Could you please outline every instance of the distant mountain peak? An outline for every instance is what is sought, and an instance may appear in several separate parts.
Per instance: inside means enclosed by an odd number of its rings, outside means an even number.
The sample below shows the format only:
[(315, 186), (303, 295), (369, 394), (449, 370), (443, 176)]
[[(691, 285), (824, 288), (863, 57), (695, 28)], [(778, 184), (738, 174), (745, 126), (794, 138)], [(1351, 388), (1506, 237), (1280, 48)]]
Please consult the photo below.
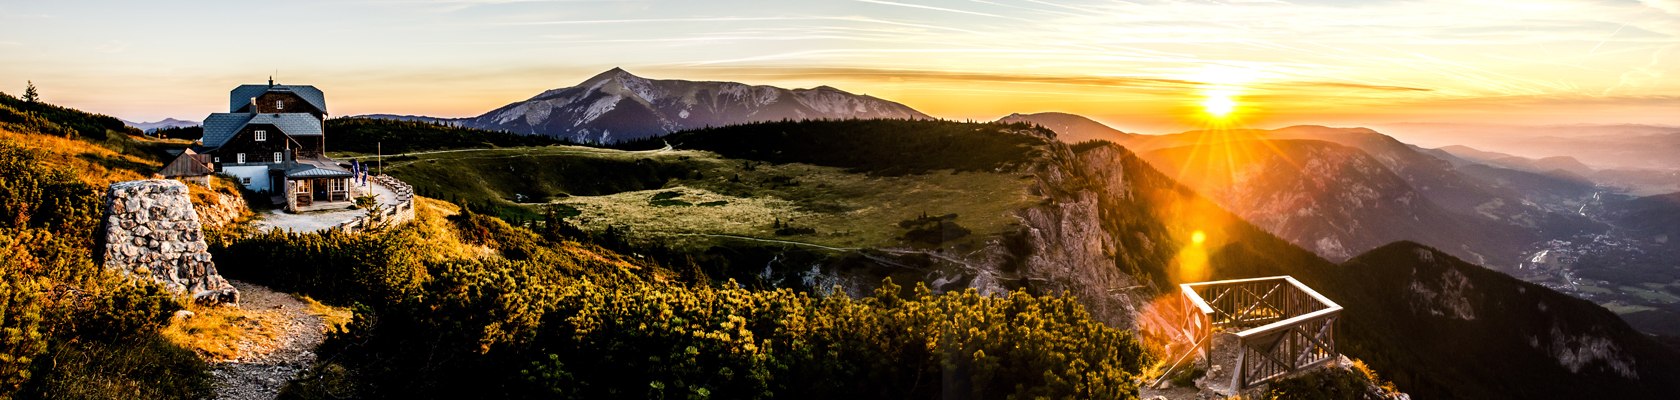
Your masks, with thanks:
[(176, 128), (196, 126), (200, 125), (198, 121), (183, 120), (172, 118), (167, 118), (154, 122), (138, 122), (122, 120), (124, 124), (141, 130), (144, 132), (150, 132), (164, 128)]
[(663, 135), (680, 130), (774, 120), (837, 119), (861, 118), (932, 119), (927, 115), (901, 104), (868, 96), (854, 94), (826, 85), (808, 89), (791, 89), (731, 82), (697, 81), (643, 78), (616, 66), (573, 86), (548, 90), (525, 101), (513, 103), (474, 118), (460, 120), (468, 127), (561, 137), (582, 142), (615, 142)]
[(620, 67), (614, 67), (612, 68), (597, 74), (589, 79), (584, 82), (586, 82), (619, 77), (638, 77), (635, 75)]

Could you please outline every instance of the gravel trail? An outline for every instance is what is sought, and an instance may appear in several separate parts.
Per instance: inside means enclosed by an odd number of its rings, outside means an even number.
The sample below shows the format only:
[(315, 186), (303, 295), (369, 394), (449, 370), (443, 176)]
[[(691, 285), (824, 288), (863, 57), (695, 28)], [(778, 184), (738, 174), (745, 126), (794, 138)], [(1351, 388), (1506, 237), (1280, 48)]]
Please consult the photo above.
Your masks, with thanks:
[(230, 281), (240, 292), (240, 306), (248, 310), (271, 310), (281, 318), (260, 320), (256, 322), (280, 324), (279, 334), (274, 337), (256, 337), (238, 345), (239, 355), (232, 360), (213, 363), (216, 398), (237, 400), (274, 399), (282, 387), (299, 372), (308, 368), (315, 359), (314, 348), (323, 341), (326, 322), (322, 316), (311, 312), (307, 304), (289, 294), (272, 291), (265, 287), (238, 281)]

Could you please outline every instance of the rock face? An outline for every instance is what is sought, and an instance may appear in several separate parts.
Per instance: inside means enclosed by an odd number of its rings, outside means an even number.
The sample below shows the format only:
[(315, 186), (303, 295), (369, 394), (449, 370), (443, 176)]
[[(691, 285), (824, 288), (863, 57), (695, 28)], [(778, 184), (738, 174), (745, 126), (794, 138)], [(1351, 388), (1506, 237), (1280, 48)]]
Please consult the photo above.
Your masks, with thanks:
[(203, 228), (213, 229), (221, 227), (238, 220), (249, 214), (249, 208), (244, 198), (236, 195), (214, 192), (210, 192), (200, 198), (200, 202), (193, 204)]
[(207, 248), (196, 211), (189, 199), (187, 187), (182, 182), (171, 180), (142, 180), (114, 183), (107, 194), (103, 261), (106, 268), (118, 269), (132, 276), (151, 279), (174, 291), (188, 293), (196, 301), (204, 303), (237, 303), (238, 291), (218, 274)]

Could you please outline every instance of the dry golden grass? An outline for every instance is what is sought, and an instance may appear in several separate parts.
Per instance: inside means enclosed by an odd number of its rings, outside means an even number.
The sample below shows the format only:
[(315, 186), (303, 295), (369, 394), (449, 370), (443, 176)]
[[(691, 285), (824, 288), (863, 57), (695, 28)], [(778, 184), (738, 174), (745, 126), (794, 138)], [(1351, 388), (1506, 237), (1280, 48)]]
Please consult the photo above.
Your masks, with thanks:
[(256, 310), (225, 306), (203, 306), (194, 304), (186, 308), (195, 314), (189, 318), (175, 317), (162, 333), (166, 339), (198, 353), (207, 360), (214, 362), (228, 361), (236, 358), (242, 353), (241, 343), (274, 342), (283, 334), (284, 317), (279, 310)]
[(419, 196), (414, 196), (416, 217), (413, 223), (416, 227), (421, 246), (426, 247), (429, 251), (421, 252), (424, 256), (423, 262), (440, 262), (453, 259), (482, 258), (497, 254), (495, 250), (484, 246), (467, 244), (460, 237), (454, 228), (449, 225), (448, 217), (461, 213), (460, 206), (447, 202)]
[(141, 166), (154, 170), (161, 169), (162, 165), (156, 161), (119, 153), (104, 147), (79, 140), (49, 135), (21, 133), (0, 128), (0, 140), (12, 141), (25, 147), (41, 151), (47, 156), (42, 158), (42, 163), (53, 169), (76, 171), (77, 178), (87, 183), (102, 187), (114, 182), (149, 178), (133, 170), (113, 168), (89, 160), (99, 159)]
[(308, 314), (320, 317), (324, 323), (324, 333), (339, 330), (352, 321), (354, 313), (347, 308), (327, 306), (307, 296), (297, 295), (296, 297), (301, 301), (306, 304)]

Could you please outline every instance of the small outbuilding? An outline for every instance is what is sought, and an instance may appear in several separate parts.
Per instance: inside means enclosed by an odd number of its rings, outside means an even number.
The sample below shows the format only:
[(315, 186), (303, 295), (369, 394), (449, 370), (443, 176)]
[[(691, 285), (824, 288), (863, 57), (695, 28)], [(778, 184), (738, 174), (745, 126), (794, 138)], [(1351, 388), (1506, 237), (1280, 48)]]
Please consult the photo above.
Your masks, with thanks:
[(196, 152), (191, 149), (185, 149), (181, 154), (168, 164), (159, 172), (163, 177), (201, 185), (208, 187), (210, 178), (215, 172), (210, 156)]

